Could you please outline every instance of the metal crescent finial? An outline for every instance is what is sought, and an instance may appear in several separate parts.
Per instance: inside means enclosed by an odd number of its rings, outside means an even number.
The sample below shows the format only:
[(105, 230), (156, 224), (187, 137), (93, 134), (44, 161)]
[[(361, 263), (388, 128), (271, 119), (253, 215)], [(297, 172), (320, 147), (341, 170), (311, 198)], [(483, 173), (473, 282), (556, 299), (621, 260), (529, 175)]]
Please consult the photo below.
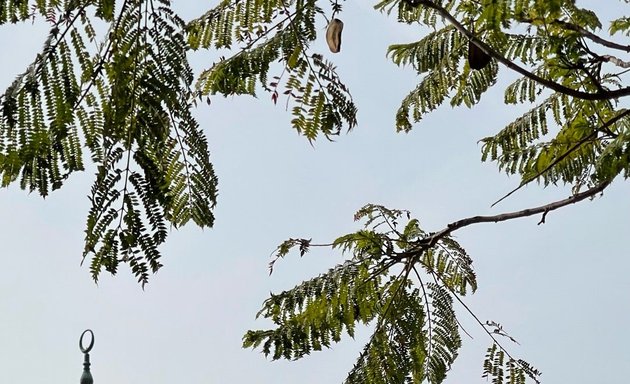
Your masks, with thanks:
[[(79, 345), (80, 350), (84, 353), (84, 364), (83, 362), (84, 369), (80, 379), (80, 384), (93, 384), (93, 378), (90, 371), (90, 362), (89, 353), (92, 349), (94, 344), (94, 334), (90, 329), (86, 329), (80, 336)], [(91, 337), (89, 345), (85, 348), (83, 344), (83, 339), (87, 332)]]

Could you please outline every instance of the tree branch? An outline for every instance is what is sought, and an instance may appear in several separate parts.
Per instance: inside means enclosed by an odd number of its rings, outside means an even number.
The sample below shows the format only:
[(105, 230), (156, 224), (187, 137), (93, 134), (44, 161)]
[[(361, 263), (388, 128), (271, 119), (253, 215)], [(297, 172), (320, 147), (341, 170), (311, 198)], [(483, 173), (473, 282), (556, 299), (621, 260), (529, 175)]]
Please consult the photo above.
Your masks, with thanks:
[(614, 56), (610, 55), (604, 55), (600, 57), (604, 60), (604, 61), (609, 62), (619, 67), (624, 68), (630, 68), (630, 62), (624, 61)]
[(565, 199), (557, 201), (544, 205), (532, 208), (490, 216), (475, 216), (463, 219), (450, 223), (442, 230), (434, 233), (419, 242), (421, 252), (433, 246), (441, 239), (455, 231), (474, 224), (483, 223), (494, 223), (541, 214), (545, 215), (549, 212), (568, 205), (574, 204), (588, 198), (592, 197), (601, 192), (610, 184), (610, 181), (606, 181), (590, 189), (580, 193), (575, 194)]
[(555, 82), (541, 77), (535, 74), (507, 59), (488, 45), (478, 38), (470, 31), (465, 28), (461, 23), (442, 6), (430, 0), (418, 0), (417, 4), (425, 6), (434, 10), (451, 23), (458, 31), (466, 36), (470, 41), (484, 52), (503, 64), (510, 69), (550, 89), (579, 99), (588, 100), (602, 100), (619, 98), (630, 95), (630, 87), (621, 88), (616, 90), (606, 91), (606, 90), (593, 93), (580, 91), (572, 88), (567, 87)]
[[(630, 52), (630, 45), (625, 45), (619, 44), (615, 42), (604, 39), (597, 35), (585, 29), (578, 25), (560, 20), (554, 20), (551, 24), (556, 24), (561, 26), (568, 30), (574, 31), (579, 33), (583, 36), (596, 43), (609, 48), (619, 50), (626, 52)], [(529, 22), (534, 20), (517, 20), (523, 22)]]

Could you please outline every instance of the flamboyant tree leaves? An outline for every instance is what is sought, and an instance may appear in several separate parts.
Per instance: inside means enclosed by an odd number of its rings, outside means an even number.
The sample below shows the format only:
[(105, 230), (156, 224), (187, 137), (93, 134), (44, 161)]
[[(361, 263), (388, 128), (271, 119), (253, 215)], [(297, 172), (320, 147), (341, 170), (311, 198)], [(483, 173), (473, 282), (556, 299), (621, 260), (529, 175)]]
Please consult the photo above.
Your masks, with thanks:
[[(357, 107), (330, 60), (310, 47), (317, 38), (325, 39), (330, 20), (342, 20), (342, 4), (337, 0), (223, 0), (189, 23), (179, 17), (168, 0), (0, 0), (0, 25), (40, 19), (51, 25), (41, 51), (0, 97), (0, 182), (3, 187), (16, 182), (23, 188), (46, 196), (89, 162), (97, 169), (91, 191), (83, 255), (96, 282), (103, 270), (115, 274), (121, 263), (127, 264), (143, 286), (161, 266), (159, 248), (172, 228), (192, 222), (201, 227), (212, 227), (218, 187), (204, 133), (190, 113), (200, 99), (214, 95), (257, 95), (265, 91), (274, 104), (283, 97), (291, 108), (293, 129), (311, 141), (322, 136), (329, 138), (357, 125)], [(581, 8), (572, 0), (381, 0), (374, 7), (395, 17), (398, 22), (418, 26), (418, 40), (393, 44), (386, 53), (396, 65), (414, 68), (420, 77), (394, 114), (395, 130), (409, 132), (424, 115), (444, 105), (474, 107), (504, 71), (514, 71), (519, 77), (505, 89), (505, 104), (526, 104), (529, 109), (490, 137), (483, 138), (482, 159), (495, 161), (502, 171), (521, 176), (521, 186), (536, 180), (544, 185), (562, 183), (574, 186), (573, 197), (536, 209), (543, 213), (599, 193), (616, 177), (630, 177), (630, 112), (621, 101), (630, 91), (626, 83), (630, 45), (616, 38), (630, 35), (630, 19), (625, 14), (605, 25), (595, 12)], [(462, 345), (453, 304), (478, 287), (471, 260), (461, 245), (450, 236), (452, 231), (474, 222), (499, 221), (531, 214), (525, 211), (498, 217), (475, 217), (458, 221), (438, 233), (426, 233), (408, 212), (368, 204), (355, 217), (366, 222), (363, 229), (337, 238), (330, 246), (349, 257), (325, 273), (269, 298), (258, 315), (271, 320), (274, 328), (248, 332), (243, 339), (245, 347), (258, 347), (273, 358), (298, 359), (353, 334), (357, 325), (371, 326), (372, 335), (346, 379), (346, 383), (443, 383)], [(483, 375), (495, 382), (523, 383), (528, 377), (536, 381), (540, 373), (523, 360), (514, 359), (493, 335), (483, 367)], [(196, 76), (188, 64), (189, 50), (219, 50), (225, 55)], [(303, 256), (313, 244), (311, 239), (289, 239), (280, 246), (271, 265), (297, 247)], [(328, 35), (331, 50), (338, 53), (341, 33), (340, 25)], [(506, 336), (496, 323), (481, 324), (488, 334)]]
[[(210, 160), (206, 138), (191, 113), (199, 98), (215, 94), (254, 94), (261, 90), (269, 92), (274, 103), (282, 96), (292, 103), (293, 127), (309, 140), (339, 134), (344, 126), (351, 130), (356, 124), (356, 109), (348, 90), (336, 74), (334, 65), (323, 56), (309, 51), (310, 44), (317, 38), (316, 18), (323, 13), (314, 0), (280, 1), (224, 1), (197, 19), (186, 23), (175, 13), (169, 0), (103, 0), (33, 1), (1, 0), (0, 5), (0, 23), (43, 19), (52, 26), (43, 48), (28, 68), (18, 76), (0, 98), (0, 179), (3, 187), (19, 180), (21, 187), (45, 196), (60, 187), (71, 174), (84, 169), (84, 150), (98, 170), (89, 196), (92, 206), (88, 214), (83, 258), (88, 259), (95, 282), (103, 269), (115, 274), (120, 263), (127, 263), (142, 284), (161, 267), (159, 247), (166, 239), (169, 226), (179, 227), (191, 221), (200, 227), (213, 226), (217, 189), (217, 180)], [(229, 48), (234, 53), (195, 77), (188, 63), (189, 49)]]
[[(92, 206), (88, 214), (83, 258), (88, 258), (93, 279), (97, 280), (102, 269), (115, 273), (120, 262), (128, 263), (142, 286), (148, 281), (149, 273), (157, 271), (160, 267), (158, 246), (166, 240), (169, 225), (180, 226), (192, 220), (199, 226), (211, 226), (214, 220), (212, 209), (215, 203), (217, 181), (210, 161), (205, 137), (190, 113), (194, 96), (193, 75), (187, 60), (187, 45), (184, 34), (185, 24), (171, 9), (168, 1), (127, 0), (116, 5), (114, 1), (2, 1), (0, 7), (0, 21), (4, 22), (43, 17), (52, 27), (42, 50), (23, 74), (19, 75), (2, 96), (2, 119), (0, 123), (0, 170), (3, 186), (19, 179), (21, 187), (45, 195), (60, 187), (73, 172), (84, 169), (84, 150), (96, 167), (96, 177), (89, 195)], [(106, 23), (109, 27), (105, 35), (97, 36), (93, 22)], [(98, 49), (87, 49), (95, 43)]]

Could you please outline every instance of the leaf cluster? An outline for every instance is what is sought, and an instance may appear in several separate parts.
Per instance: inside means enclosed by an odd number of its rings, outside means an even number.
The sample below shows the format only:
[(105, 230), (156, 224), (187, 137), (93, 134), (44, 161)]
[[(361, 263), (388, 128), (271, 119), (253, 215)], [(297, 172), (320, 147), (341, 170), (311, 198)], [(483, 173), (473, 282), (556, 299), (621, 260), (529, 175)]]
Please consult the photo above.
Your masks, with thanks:
[[(243, 339), (244, 347), (260, 347), (263, 353), (275, 359), (298, 359), (341, 340), (343, 332), (353, 337), (357, 323), (372, 326), (372, 335), (346, 379), (346, 383), (441, 383), (455, 360), (461, 345), (459, 327), (453, 305), (453, 296), (476, 290), (476, 279), (472, 267), (472, 261), (455, 240), (447, 236), (428, 248), (425, 241), (431, 236), (421, 229), (417, 219), (411, 219), (408, 212), (389, 209), (379, 205), (367, 205), (357, 212), (354, 219), (364, 221), (364, 229), (340, 237), (326, 246), (350, 255), (347, 260), (326, 272), (287, 291), (271, 295), (257, 316), (271, 320), (274, 325), (272, 329), (248, 331)], [(301, 256), (317, 245), (306, 239), (289, 239), (279, 246), (273, 262), (288, 254), (291, 249), (297, 247)]]
[(505, 383), (514, 384), (525, 384), (528, 378), (534, 380), (536, 383), (540, 383), (539, 378), (542, 373), (523, 360), (521, 359), (516, 360), (507, 354), (495, 343), (488, 348), (484, 361), (482, 377), (491, 380), (492, 384), (501, 384)]
[[(3, 187), (19, 179), (21, 187), (45, 196), (61, 186), (71, 173), (84, 170), (83, 150), (87, 151), (96, 168), (96, 177), (89, 197), (91, 204), (87, 219), (84, 258), (91, 255), (90, 269), (95, 281), (103, 269), (116, 274), (120, 262), (127, 262), (140, 283), (146, 284), (150, 272), (156, 272), (161, 266), (158, 247), (167, 237), (168, 225), (181, 226), (192, 220), (199, 226), (212, 226), (214, 218), (211, 209), (215, 205), (217, 181), (209, 157), (206, 139), (191, 114), (194, 92), (192, 87), (193, 75), (187, 60), (187, 44), (183, 31), (186, 24), (170, 9), (170, 2), (165, 0), (127, 0), (116, 8), (113, 0), (99, 1), (37, 2), (30, 7), (16, 7), (17, 2), (1, 1), (0, 9), (9, 12), (2, 20), (25, 20), (41, 13), (52, 26), (41, 52), (23, 74), (19, 75), (1, 97), (2, 118), (0, 122), (0, 174)], [(96, 19), (110, 28), (100, 39), (93, 23)]]
[[(465, 105), (471, 107), (479, 102), (484, 92), (497, 81), (498, 61), (523, 75), (505, 89), (505, 104), (532, 104), (531, 109), (518, 117), (495, 135), (483, 139), (482, 159), (496, 161), (501, 170), (521, 176), (522, 185), (538, 180), (545, 185), (560, 183), (572, 184), (576, 190), (609, 181), (620, 174), (627, 178), (630, 163), (625, 162), (627, 145), (626, 134), (628, 119), (624, 109), (619, 108), (617, 94), (624, 95), (628, 93), (621, 80), (628, 65), (609, 53), (611, 49), (623, 53), (630, 52), (630, 47), (608, 39), (601, 32), (602, 24), (595, 12), (577, 6), (574, 1), (560, 0), (545, 2), (530, 0), (485, 1), (475, 2), (465, 0), (436, 2), (428, 1), (384, 0), (375, 7), (387, 13), (397, 13), (399, 22), (421, 24), (433, 30), (418, 41), (390, 46), (388, 54), (395, 63), (401, 66), (412, 66), (421, 76), (419, 83), (403, 100), (396, 116), (397, 130), (407, 131), (426, 114), (448, 101), (453, 106)], [(466, 46), (474, 44), (494, 58), (489, 65), (479, 70), (471, 70), (466, 57)], [(628, 30), (627, 17), (622, 17), (611, 22), (609, 29), (611, 35)], [(618, 160), (611, 164), (612, 152)], [(612, 67), (606, 63), (614, 63), (618, 67)]]
[[(257, 95), (262, 91), (291, 108), (293, 128), (311, 142), (321, 135), (329, 139), (357, 125), (357, 109), (333, 62), (310, 49), (327, 17), (320, 0), (225, 0), (196, 19), (186, 23), (173, 11), (169, 0), (0, 0), (0, 25), (42, 18), (51, 28), (40, 53), (0, 96), (0, 182), (3, 187), (18, 181), (21, 187), (44, 196), (61, 187), (72, 173), (85, 170), (84, 150), (96, 169), (90, 195), (83, 258), (88, 259), (95, 282), (103, 270), (116, 274), (121, 263), (127, 263), (142, 286), (161, 267), (159, 247), (167, 238), (169, 226), (180, 227), (192, 221), (200, 227), (213, 226), (218, 183), (209, 156), (207, 140), (191, 113), (198, 100), (216, 95)], [(630, 111), (618, 100), (630, 92), (622, 83), (630, 64), (610, 52), (628, 54), (630, 46), (611, 40), (616, 34), (630, 34), (630, 19), (623, 16), (609, 23), (608, 36), (601, 34), (602, 24), (595, 12), (578, 7), (573, 0), (381, 0), (375, 9), (395, 15), (399, 23), (418, 25), (428, 31), (417, 41), (391, 45), (387, 54), (396, 65), (412, 67), (420, 75), (418, 83), (402, 101), (395, 118), (396, 130), (407, 132), (428, 113), (443, 105), (474, 107), (498, 80), (500, 63), (521, 76), (505, 88), (504, 103), (526, 105), (529, 109), (495, 134), (482, 140), (482, 159), (495, 161), (502, 171), (521, 176), (521, 186), (531, 182), (572, 184), (576, 191), (585, 186), (607, 186), (617, 175), (630, 176)], [(311, 239), (292, 238), (279, 245), (269, 267), (297, 248), (301, 257), (318, 245), (345, 254), (346, 260), (325, 272), (286, 291), (268, 297), (258, 315), (272, 322), (273, 328), (246, 332), (243, 346), (257, 348), (274, 359), (298, 359), (340, 341), (345, 334), (354, 337), (357, 324), (370, 328), (372, 334), (346, 379), (346, 383), (443, 383), (461, 348), (460, 326), (452, 303), (478, 287), (471, 259), (449, 231), (426, 233), (409, 212), (371, 204), (360, 209), (354, 218), (364, 226), (327, 244), (313, 244)], [(493, 336), (507, 336), (498, 324), (491, 323), (493, 341), (483, 364), (483, 375), (494, 383), (524, 383), (527, 378), (537, 380), (539, 372), (523, 360), (514, 359)], [(226, 53), (195, 79), (188, 63), (189, 50), (212, 50)], [(481, 65), (471, 63), (471, 49), (489, 58)], [(329, 3), (334, 17), (343, 10), (338, 1)], [(93, 23), (107, 28), (102, 36)]]
[[(321, 134), (328, 138), (339, 134), (344, 124), (350, 129), (355, 126), (357, 109), (347, 88), (341, 81), (333, 64), (322, 55), (309, 53), (310, 44), (317, 39), (316, 16), (324, 16), (316, 0), (273, 0), (237, 2), (226, 1), (188, 24), (188, 41), (192, 49), (227, 48), (234, 54), (222, 59), (200, 74), (196, 86), (199, 97), (216, 94), (229, 95), (247, 95), (256, 96), (260, 88), (270, 93), (275, 104), (281, 95), (287, 98), (287, 107), (292, 104), (292, 127), (311, 141)], [(270, 70), (278, 71), (271, 82), (268, 77)], [(279, 68), (271, 65), (279, 61)]]

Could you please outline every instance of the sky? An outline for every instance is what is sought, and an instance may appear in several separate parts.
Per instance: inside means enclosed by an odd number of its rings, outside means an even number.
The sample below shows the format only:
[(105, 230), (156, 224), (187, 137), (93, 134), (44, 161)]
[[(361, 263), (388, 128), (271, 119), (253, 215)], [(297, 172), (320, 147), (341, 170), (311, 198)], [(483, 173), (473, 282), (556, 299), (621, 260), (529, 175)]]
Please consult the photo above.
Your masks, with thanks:
[[(11, 186), (0, 193), (0, 384), (78, 383), (83, 367), (77, 339), (86, 327), (94, 330), (95, 342), (91, 357), (95, 383), (328, 383), (342, 382), (363, 346), (370, 330), (363, 330), (329, 349), (295, 362), (269, 361), (259, 351), (240, 348), (244, 331), (269, 326), (254, 316), (269, 293), (286, 289), (343, 261), (341, 254), (316, 249), (303, 258), (293, 255), (277, 263), (272, 277), (266, 268), (272, 251), (286, 237), (306, 237), (322, 243), (359, 228), (352, 214), (367, 202), (411, 210), (426, 231), (437, 231), (453, 220), (480, 214), (494, 214), (531, 207), (569, 196), (565, 187), (529, 186), (492, 209), (490, 205), (520, 182), (499, 172), (493, 163), (481, 163), (479, 139), (494, 133), (516, 117), (523, 108), (503, 105), (502, 89), (492, 89), (474, 109), (443, 107), (428, 116), (407, 135), (394, 132), (394, 116), (400, 101), (419, 79), (411, 70), (398, 68), (385, 58), (387, 45), (421, 38), (418, 27), (401, 27), (392, 19), (373, 11), (369, 2), (348, 0), (341, 18), (345, 24), (342, 51), (333, 58), (359, 106), (359, 126), (331, 142), (319, 140), (312, 146), (290, 127), (291, 114), (262, 91), (258, 97), (213, 97), (211, 106), (203, 105), (194, 112), (208, 138), (212, 161), (220, 181), (215, 227), (204, 231), (191, 226), (171, 232), (162, 252), (164, 266), (143, 290), (124, 266), (115, 277), (103, 274), (97, 286), (91, 279), (88, 268), (80, 264), (92, 171), (76, 174), (46, 199)], [(465, 299), (481, 320), (496, 320), (521, 343), (510, 350), (543, 371), (543, 383), (615, 383), (629, 377), (630, 271), (627, 242), (630, 232), (628, 183), (618, 178), (601, 197), (549, 213), (543, 226), (538, 216), (499, 224), (482, 224), (459, 230), (455, 236), (473, 258), (479, 285), (477, 293)], [(4, 89), (32, 60), (45, 38), (45, 28), (28, 24), (0, 27), (4, 51), (0, 87)], [(463, 336), (464, 346), (446, 383), (486, 383), (481, 377), (483, 356), (490, 342), (461, 307), (457, 308), (464, 327), (474, 338)], [(175, 1), (175, 8), (188, 20), (214, 3)], [(211, 54), (202, 51), (191, 58), (197, 71), (212, 65)], [(606, 1), (605, 16), (625, 12), (622, 2)], [(511, 75), (503, 66), (500, 84), (506, 84)], [(326, 46), (320, 40), (314, 48), (322, 53)], [(589, 2), (602, 9), (601, 2)]]

